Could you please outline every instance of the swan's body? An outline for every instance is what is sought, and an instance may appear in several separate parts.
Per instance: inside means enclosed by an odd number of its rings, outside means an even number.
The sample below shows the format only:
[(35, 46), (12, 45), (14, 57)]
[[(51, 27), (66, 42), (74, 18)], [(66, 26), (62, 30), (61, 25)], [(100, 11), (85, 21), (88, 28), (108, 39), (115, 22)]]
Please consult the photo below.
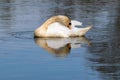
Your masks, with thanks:
[(65, 37), (80, 36), (84, 36), (89, 29), (91, 29), (91, 26), (89, 26), (85, 28), (79, 28), (75, 27), (76, 25), (81, 26), (82, 23), (74, 20), (70, 20), (69, 18), (65, 16), (59, 15), (60, 16), (55, 16), (47, 20), (42, 26), (37, 29), (36, 28), (34, 35), (35, 33), (35, 37)]

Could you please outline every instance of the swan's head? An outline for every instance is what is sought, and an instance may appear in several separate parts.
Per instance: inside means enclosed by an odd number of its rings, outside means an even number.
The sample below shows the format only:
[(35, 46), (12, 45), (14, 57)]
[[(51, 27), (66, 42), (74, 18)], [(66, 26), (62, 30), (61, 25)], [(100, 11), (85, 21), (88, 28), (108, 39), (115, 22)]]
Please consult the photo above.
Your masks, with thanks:
[(54, 16), (52, 17), (46, 21), (48, 25), (50, 23), (51, 24), (55, 22), (58, 22), (67, 27), (70, 29), (71, 29), (71, 24), (72, 26), (71, 21), (71, 19), (66, 16), (62, 15), (56, 15), (58, 16)]
[(80, 22), (76, 20), (72, 20), (68, 17), (63, 15), (56, 15), (58, 16), (54, 16), (50, 18), (46, 21), (45, 20), (45, 24), (44, 22), (42, 26), (45, 27), (47, 28), (45, 29), (47, 29), (49, 25), (53, 23), (58, 22), (66, 27), (69, 27), (67, 28), (71, 29), (76, 26), (82, 26), (82, 22)]
[(46, 21), (48, 25), (50, 23), (51, 24), (55, 22), (58, 22), (67, 27), (70, 29), (71, 29), (76, 26), (82, 26), (82, 22), (80, 22), (76, 20), (72, 20), (68, 17), (63, 15), (56, 15), (58, 16), (54, 16), (52, 17)]

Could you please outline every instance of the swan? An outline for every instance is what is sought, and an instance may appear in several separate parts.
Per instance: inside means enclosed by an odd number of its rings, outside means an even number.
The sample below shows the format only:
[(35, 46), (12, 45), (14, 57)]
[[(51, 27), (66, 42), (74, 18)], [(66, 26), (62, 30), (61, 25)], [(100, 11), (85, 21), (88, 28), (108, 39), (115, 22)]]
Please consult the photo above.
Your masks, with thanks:
[(74, 26), (82, 26), (82, 23), (76, 20), (72, 20), (66, 16), (62, 15), (56, 15), (58, 16), (54, 16), (50, 18), (46, 21), (39, 27), (34, 31), (34, 37), (47, 37), (45, 38), (50, 37), (70, 37), (83, 36), (87, 33), (86, 32), (92, 28), (92, 26), (89, 26), (85, 28), (78, 28)]

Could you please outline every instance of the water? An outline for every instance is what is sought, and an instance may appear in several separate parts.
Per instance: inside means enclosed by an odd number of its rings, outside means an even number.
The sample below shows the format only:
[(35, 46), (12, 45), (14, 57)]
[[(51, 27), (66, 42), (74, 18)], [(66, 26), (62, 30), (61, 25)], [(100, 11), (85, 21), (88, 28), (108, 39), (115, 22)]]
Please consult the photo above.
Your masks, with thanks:
[[(120, 80), (120, 75), (120, 38), (120, 1), (118, 0), (50, 0), (0, 0), (0, 80), (81, 80), (79, 79), (86, 80)], [(53, 39), (49, 38), (45, 39), (43, 38), (33, 39), (33, 33), (36, 28), (42, 24), (45, 20), (54, 15), (58, 15), (59, 14), (66, 15), (72, 19), (78, 20), (83, 22), (83, 26), (94, 25), (93, 29), (86, 34), (86, 37), (74, 38), (55, 38)]]

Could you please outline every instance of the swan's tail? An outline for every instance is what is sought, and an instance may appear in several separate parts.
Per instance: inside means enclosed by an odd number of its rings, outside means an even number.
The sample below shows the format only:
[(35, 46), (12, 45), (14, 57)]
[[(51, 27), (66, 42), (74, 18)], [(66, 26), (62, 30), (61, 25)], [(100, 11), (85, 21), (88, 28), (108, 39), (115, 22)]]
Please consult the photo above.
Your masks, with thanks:
[(91, 25), (89, 26), (88, 26), (85, 28), (80, 28), (79, 32), (79, 36), (83, 36), (94, 26)]
[(94, 25), (89, 25), (91, 26), (88, 26), (84, 29), (86, 29), (86, 32), (92, 28), (93, 26)]

